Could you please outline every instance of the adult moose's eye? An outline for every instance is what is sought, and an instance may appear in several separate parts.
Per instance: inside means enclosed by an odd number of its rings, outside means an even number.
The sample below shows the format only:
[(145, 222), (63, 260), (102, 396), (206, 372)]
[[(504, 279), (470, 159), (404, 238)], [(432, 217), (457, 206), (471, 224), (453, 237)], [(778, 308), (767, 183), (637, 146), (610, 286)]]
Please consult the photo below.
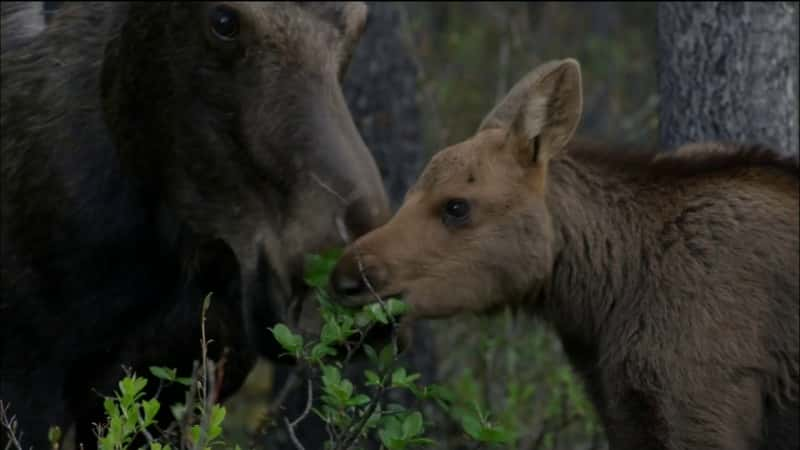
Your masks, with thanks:
[(214, 35), (223, 40), (231, 40), (236, 38), (239, 33), (239, 16), (236, 10), (230, 7), (224, 5), (220, 5), (211, 9), (210, 14), (210, 24)]
[(451, 199), (445, 203), (442, 214), (442, 221), (447, 226), (456, 226), (465, 224), (469, 220), (470, 206), (469, 202), (463, 199)]

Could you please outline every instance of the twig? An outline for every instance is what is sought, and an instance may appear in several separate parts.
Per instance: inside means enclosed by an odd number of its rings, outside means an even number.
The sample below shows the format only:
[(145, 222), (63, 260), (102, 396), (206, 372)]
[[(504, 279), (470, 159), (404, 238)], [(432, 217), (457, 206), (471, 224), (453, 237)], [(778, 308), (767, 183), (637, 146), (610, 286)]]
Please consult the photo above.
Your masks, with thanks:
[(345, 358), (342, 362), (343, 366), (347, 365), (354, 355), (356, 354), (357, 350), (361, 348), (366, 340), (367, 337), (374, 326), (373, 324), (370, 324), (366, 330), (359, 332), (360, 336), (359, 341), (352, 347), (348, 346), (348, 352)]
[(301, 421), (305, 419), (311, 411), (313, 400), (313, 388), (311, 379), (307, 379), (307, 400), (305, 408), (301, 415), (289, 424), (293, 427), (297, 425)]
[[(382, 380), (390, 373), (397, 361), (398, 344), (397, 341), (397, 331), (398, 323), (388, 311), (382, 298), (376, 291), (365, 274), (360, 253), (356, 249), (356, 258), (360, 273), (363, 281), (380, 305), (385, 314), (391, 322), (392, 328), (392, 344), (394, 351), (395, 357), (391, 364), (384, 368), (380, 376)], [(372, 400), (360, 420), (356, 423), (353, 431), (349, 438), (345, 438), (344, 445), (337, 446), (337, 450), (348, 450), (358, 438), (377, 407), (380, 403), (383, 395), (387, 389), (382, 383), (376, 395)], [(349, 435), (349, 428), (345, 435)], [(367, 335), (362, 336), (361, 342), (363, 343), (363, 337)]]
[(297, 450), (305, 450), (305, 448), (302, 444), (298, 439), (295, 433), (292, 425), (286, 417), (283, 418), (285, 424), (291, 440)]
[(350, 200), (350, 196), (346, 197), (343, 196), (319, 178), (313, 171), (310, 175), (314, 181), (318, 184), (324, 189), (333, 195), (344, 205), (348, 205)]
[(229, 351), (228, 346), (224, 350), (219, 362), (216, 365), (216, 380), (213, 386), (212, 396), (212, 400), (215, 404), (220, 397), (221, 390), (223, 385), (224, 375), (224, 369)]
[(144, 428), (142, 428), (141, 431), (143, 435), (144, 435), (148, 442), (148, 444), (150, 444), (152, 445), (155, 441), (151, 433)]
[[(375, 396), (371, 401), (365, 412), (356, 424), (352, 434), (347, 438), (349, 430), (344, 434), (345, 438), (344, 445), (337, 446), (335, 450), (349, 450), (358, 438), (377, 407), (381, 402), (383, 396), (389, 389), (384, 384), (388, 375), (392, 372), (397, 361), (397, 355), (395, 359), (381, 371), (379, 378), (383, 380)], [(397, 333), (395, 333), (392, 338), (395, 349), (396, 347)]]
[(268, 419), (274, 417), (279, 411), (289, 394), (298, 386), (300, 380), (299, 373), (305, 368), (299, 364), (293, 368), (286, 380), (281, 389), (268, 405), (265, 412), (262, 414), (256, 427), (257, 431), (250, 436), (250, 447), (256, 447), (256, 440), (266, 434)]
[(187, 431), (194, 406), (194, 401), (196, 394), (196, 389), (198, 381), (197, 379), (199, 362), (195, 361), (193, 363), (192, 378), (189, 392), (187, 392), (184, 412), (181, 419), (180, 434), (182, 437), (182, 448), (188, 448), (187, 444), (189, 435)]
[(214, 362), (208, 359), (207, 346), (209, 342), (206, 337), (206, 331), (205, 326), (207, 309), (210, 305), (209, 298), (212, 294), (209, 294), (204, 302), (202, 310), (201, 331), (202, 365), (201, 382), (201, 402), (203, 411), (201, 419), (201, 431), (194, 445), (194, 450), (199, 450), (205, 447), (206, 442), (208, 438), (208, 433), (210, 426), (210, 415), (213, 410), (216, 375)]
[(8, 440), (5, 446), (5, 450), (11, 449), (12, 448), (16, 450), (23, 450), (20, 441), (22, 437), (22, 433), (20, 433), (19, 439), (16, 434), (18, 423), (15, 416), (8, 417), (8, 413), (7, 412), (10, 407), (10, 404), (5, 403), (0, 399), (0, 425), (2, 425)]

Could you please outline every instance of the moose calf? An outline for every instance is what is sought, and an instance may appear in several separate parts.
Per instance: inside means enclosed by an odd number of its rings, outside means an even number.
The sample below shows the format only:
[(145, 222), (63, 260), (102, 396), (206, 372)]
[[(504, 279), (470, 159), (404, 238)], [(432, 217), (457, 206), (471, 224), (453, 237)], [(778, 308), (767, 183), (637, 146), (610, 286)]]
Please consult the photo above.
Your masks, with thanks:
[(510, 304), (547, 318), (555, 327), (575, 369), (582, 375), (605, 425), (612, 449), (798, 449), (798, 254), (798, 168), (767, 149), (718, 143), (695, 145), (670, 154), (623, 154), (570, 142), (582, 112), (581, 71), (577, 62), (570, 59), (544, 64), (526, 76), (484, 120), (475, 137), (441, 151), (430, 162), (394, 217), (386, 224), (361, 237), (346, 250), (332, 277), (333, 288), (352, 306), (373, 301), (372, 288), (381, 296), (402, 295), (411, 306), (409, 317), (445, 317), (461, 312), (487, 312)]

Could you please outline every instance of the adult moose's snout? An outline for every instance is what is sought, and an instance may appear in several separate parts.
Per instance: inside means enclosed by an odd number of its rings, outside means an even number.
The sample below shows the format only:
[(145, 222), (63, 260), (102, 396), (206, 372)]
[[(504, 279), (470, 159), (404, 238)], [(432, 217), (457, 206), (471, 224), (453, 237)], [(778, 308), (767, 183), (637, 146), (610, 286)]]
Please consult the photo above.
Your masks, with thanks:
[(352, 271), (345, 270), (341, 270), (342, 265), (339, 265), (332, 275), (331, 280), (332, 288), (337, 295), (344, 296), (357, 296), (367, 292), (367, 286), (360, 274)]
[(346, 227), (350, 238), (354, 240), (383, 224), (387, 221), (390, 215), (388, 204), (384, 195), (374, 195), (371, 197), (361, 197), (349, 203), (346, 207), (344, 215), (344, 223)]

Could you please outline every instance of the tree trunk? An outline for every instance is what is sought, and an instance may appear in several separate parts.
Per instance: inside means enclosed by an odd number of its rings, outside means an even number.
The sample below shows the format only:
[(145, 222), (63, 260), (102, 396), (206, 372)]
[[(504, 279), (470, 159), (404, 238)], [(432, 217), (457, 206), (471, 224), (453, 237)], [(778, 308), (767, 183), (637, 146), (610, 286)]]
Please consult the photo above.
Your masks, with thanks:
[(725, 140), (765, 144), (785, 154), (798, 154), (798, 4), (794, 2), (660, 2), (658, 8), (658, 82), (660, 94), (660, 139), (663, 146), (670, 148), (693, 141), (706, 140)]
[(417, 99), (417, 68), (411, 55), (411, 49), (404, 44), (401, 26), (401, 12), (396, 5), (379, 2), (370, 2), (367, 28), (358, 46), (348, 73), (343, 83), (343, 87), (352, 115), (363, 138), (376, 160), (385, 184), (393, 209), (397, 208), (421, 169), (424, 162), (423, 142), (420, 111)]

